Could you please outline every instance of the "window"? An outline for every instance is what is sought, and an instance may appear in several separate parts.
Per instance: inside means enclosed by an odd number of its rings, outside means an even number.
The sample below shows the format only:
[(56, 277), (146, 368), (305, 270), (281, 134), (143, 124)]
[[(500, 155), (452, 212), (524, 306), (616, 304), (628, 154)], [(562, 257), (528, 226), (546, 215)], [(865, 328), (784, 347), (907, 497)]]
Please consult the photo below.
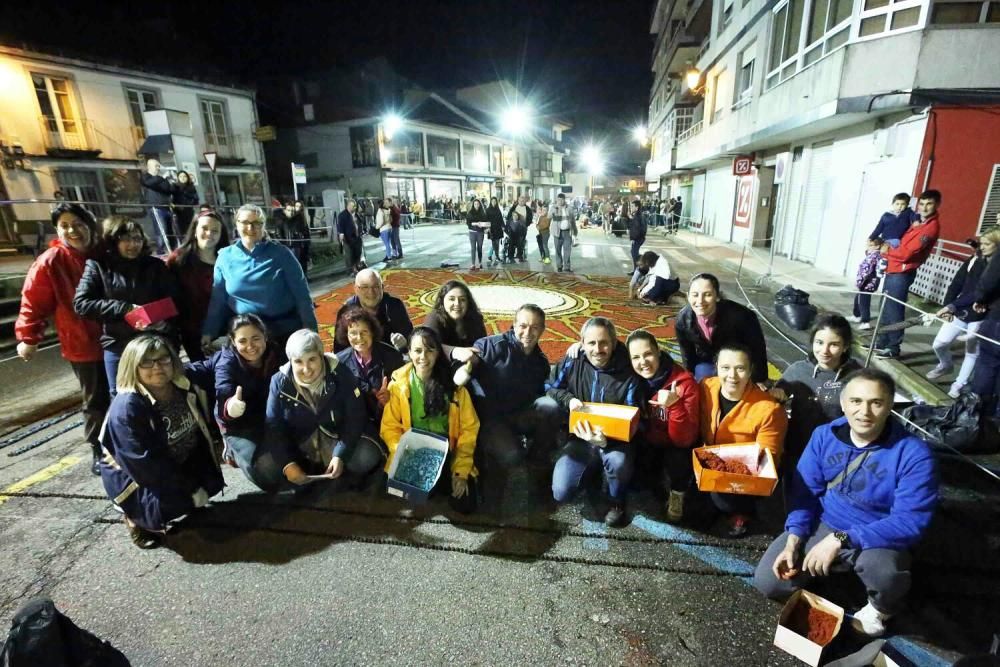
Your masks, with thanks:
[(737, 66), (736, 86), (733, 98), (733, 106), (736, 107), (745, 103), (752, 97), (755, 55), (756, 45), (754, 44), (745, 49), (739, 54)]
[(156, 91), (129, 86), (126, 86), (125, 92), (129, 108), (133, 132), (136, 139), (145, 139), (146, 133), (143, 112), (159, 108)]
[(58, 189), (62, 191), (68, 200), (88, 202), (92, 210), (96, 208), (99, 215), (107, 215), (107, 208), (100, 203), (104, 199), (101, 195), (97, 172), (93, 171), (73, 170), (60, 170), (55, 171), (55, 177)]
[(31, 76), (41, 114), (41, 124), (46, 133), (46, 147), (78, 150), (87, 148), (87, 144), (72, 96), (69, 79), (32, 72)]
[(725, 89), (727, 88), (726, 83), (727, 71), (724, 69), (713, 76), (712, 93), (712, 111), (710, 117), (710, 123), (714, 123), (721, 119), (724, 113), (727, 103), (724, 97)]
[(349, 137), (351, 148), (352, 162), (353, 168), (380, 166), (375, 125), (349, 127)]
[(424, 162), (423, 155), (423, 137), (422, 133), (403, 130), (398, 130), (393, 134), (391, 142), (387, 142), (383, 148), (384, 153), (383, 157), (386, 162), (417, 166), (423, 166)]
[[(774, 11), (774, 15), (765, 87), (769, 89), (847, 43), (850, 36), (853, 0), (789, 0)], [(862, 0), (869, 3), (887, 3), (891, 0)], [(920, 0), (901, 0), (902, 2), (919, 4)]]
[(489, 169), (489, 148), (487, 145), (470, 142), (463, 142), (462, 155), (462, 166), (464, 170), (470, 170), (480, 172), (487, 172)]
[(552, 172), (552, 157), (551, 153), (532, 153), (532, 169), (541, 172)]
[(428, 166), (447, 169), (459, 169), (458, 161), (459, 143), (458, 139), (449, 138), (431, 135), (427, 135)]
[(491, 146), (491, 162), (490, 169), (492, 173), (502, 173), (502, 146)]
[(880, 36), (886, 33), (920, 27), (923, 0), (862, 0), (862, 10), (860, 16), (858, 39)]
[(217, 152), (220, 157), (235, 157), (233, 138), (230, 134), (227, 120), (226, 103), (221, 100), (211, 100), (201, 99), (201, 106), (203, 125), (205, 134), (206, 152)]
[(938, 25), (955, 24), (1000, 23), (1000, 0), (972, 2), (962, 1), (935, 0), (933, 7), (930, 22)]
[(720, 18), (719, 34), (723, 31), (731, 24), (734, 12), (734, 0), (723, 0), (723, 9)]

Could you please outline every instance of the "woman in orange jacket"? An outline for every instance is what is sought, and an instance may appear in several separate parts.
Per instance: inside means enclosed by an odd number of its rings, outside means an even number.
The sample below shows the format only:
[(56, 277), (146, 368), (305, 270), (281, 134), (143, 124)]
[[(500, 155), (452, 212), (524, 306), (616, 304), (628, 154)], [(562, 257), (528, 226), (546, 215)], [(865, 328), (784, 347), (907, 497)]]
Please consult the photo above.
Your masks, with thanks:
[[(701, 438), (704, 445), (754, 443), (770, 450), (777, 464), (780, 459), (788, 423), (784, 407), (751, 381), (753, 369), (750, 349), (739, 343), (727, 343), (720, 349), (716, 359), (718, 375), (701, 380)], [(712, 493), (712, 500), (716, 507), (728, 515), (729, 537), (741, 537), (747, 534), (750, 517), (755, 511), (756, 497), (736, 494)]]
[(380, 434), (389, 450), (389, 455), (385, 468), (388, 472), (402, 435), (414, 427), (449, 437), (449, 449), (446, 462), (452, 475), (443, 474), (437, 486), (448, 492), (453, 510), (463, 513), (470, 513), (476, 510), (478, 494), (476, 479), (478, 475), (473, 459), (480, 423), (466, 387), (454, 385), (451, 370), (435, 330), (418, 325), (409, 337), (409, 354), (411, 362), (395, 371), (388, 386), (389, 398), (382, 416)]

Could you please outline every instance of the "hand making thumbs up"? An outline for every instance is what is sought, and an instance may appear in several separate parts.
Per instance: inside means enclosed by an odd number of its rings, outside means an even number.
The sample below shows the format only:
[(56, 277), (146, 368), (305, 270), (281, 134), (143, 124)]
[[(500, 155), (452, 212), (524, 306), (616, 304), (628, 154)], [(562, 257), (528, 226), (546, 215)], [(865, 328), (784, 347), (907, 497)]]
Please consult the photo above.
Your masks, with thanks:
[(233, 418), (240, 418), (245, 412), (246, 404), (243, 400), (242, 386), (238, 386), (234, 395), (225, 404), (226, 413)]

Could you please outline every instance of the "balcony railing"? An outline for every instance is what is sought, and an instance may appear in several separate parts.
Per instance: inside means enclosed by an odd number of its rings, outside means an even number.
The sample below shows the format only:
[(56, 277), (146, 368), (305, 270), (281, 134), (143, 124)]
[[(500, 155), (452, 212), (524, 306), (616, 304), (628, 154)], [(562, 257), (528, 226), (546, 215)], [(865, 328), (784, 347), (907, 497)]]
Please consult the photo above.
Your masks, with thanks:
[(88, 119), (61, 119), (51, 116), (38, 116), (45, 152), (50, 155), (80, 155), (114, 157), (125, 159), (131, 159), (135, 157), (144, 137), (142, 128), (131, 126), (117, 126), (98, 123)]
[(684, 142), (696, 135), (699, 134), (702, 129), (703, 121), (699, 121), (693, 124), (685, 131), (678, 135), (677, 143), (679, 144)]

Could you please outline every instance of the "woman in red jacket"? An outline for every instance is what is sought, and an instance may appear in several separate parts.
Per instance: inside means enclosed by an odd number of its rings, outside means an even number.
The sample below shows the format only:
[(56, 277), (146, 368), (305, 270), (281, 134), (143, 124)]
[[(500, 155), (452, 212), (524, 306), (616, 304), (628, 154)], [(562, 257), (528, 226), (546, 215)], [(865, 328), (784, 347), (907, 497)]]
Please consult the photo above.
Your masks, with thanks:
[(73, 299), (85, 265), (97, 238), (96, 221), (91, 213), (77, 204), (64, 203), (54, 208), (50, 216), (59, 236), (51, 247), (39, 256), (29, 270), (23, 285), (20, 311), (15, 326), (18, 355), (26, 361), (31, 361), (44, 337), (49, 318), (53, 318), (63, 357), (70, 362), (82, 390), (85, 436), (92, 449), (93, 460), (91, 471), (96, 475), (100, 474), (98, 465), (101, 453), (98, 435), (110, 401), (103, 361), (103, 351), (99, 340), (101, 331), (99, 323), (81, 318), (74, 312)]
[(673, 523), (682, 521), (685, 495), (693, 476), (690, 448), (697, 443), (699, 432), (699, 387), (692, 374), (674, 362), (668, 353), (660, 350), (653, 335), (644, 330), (637, 330), (627, 338), (626, 343), (633, 370), (646, 381), (652, 400), (648, 401), (650, 408), (642, 441), (647, 446), (640, 449), (640, 456), (662, 457), (662, 464), (671, 483), (667, 511), (667, 520)]

